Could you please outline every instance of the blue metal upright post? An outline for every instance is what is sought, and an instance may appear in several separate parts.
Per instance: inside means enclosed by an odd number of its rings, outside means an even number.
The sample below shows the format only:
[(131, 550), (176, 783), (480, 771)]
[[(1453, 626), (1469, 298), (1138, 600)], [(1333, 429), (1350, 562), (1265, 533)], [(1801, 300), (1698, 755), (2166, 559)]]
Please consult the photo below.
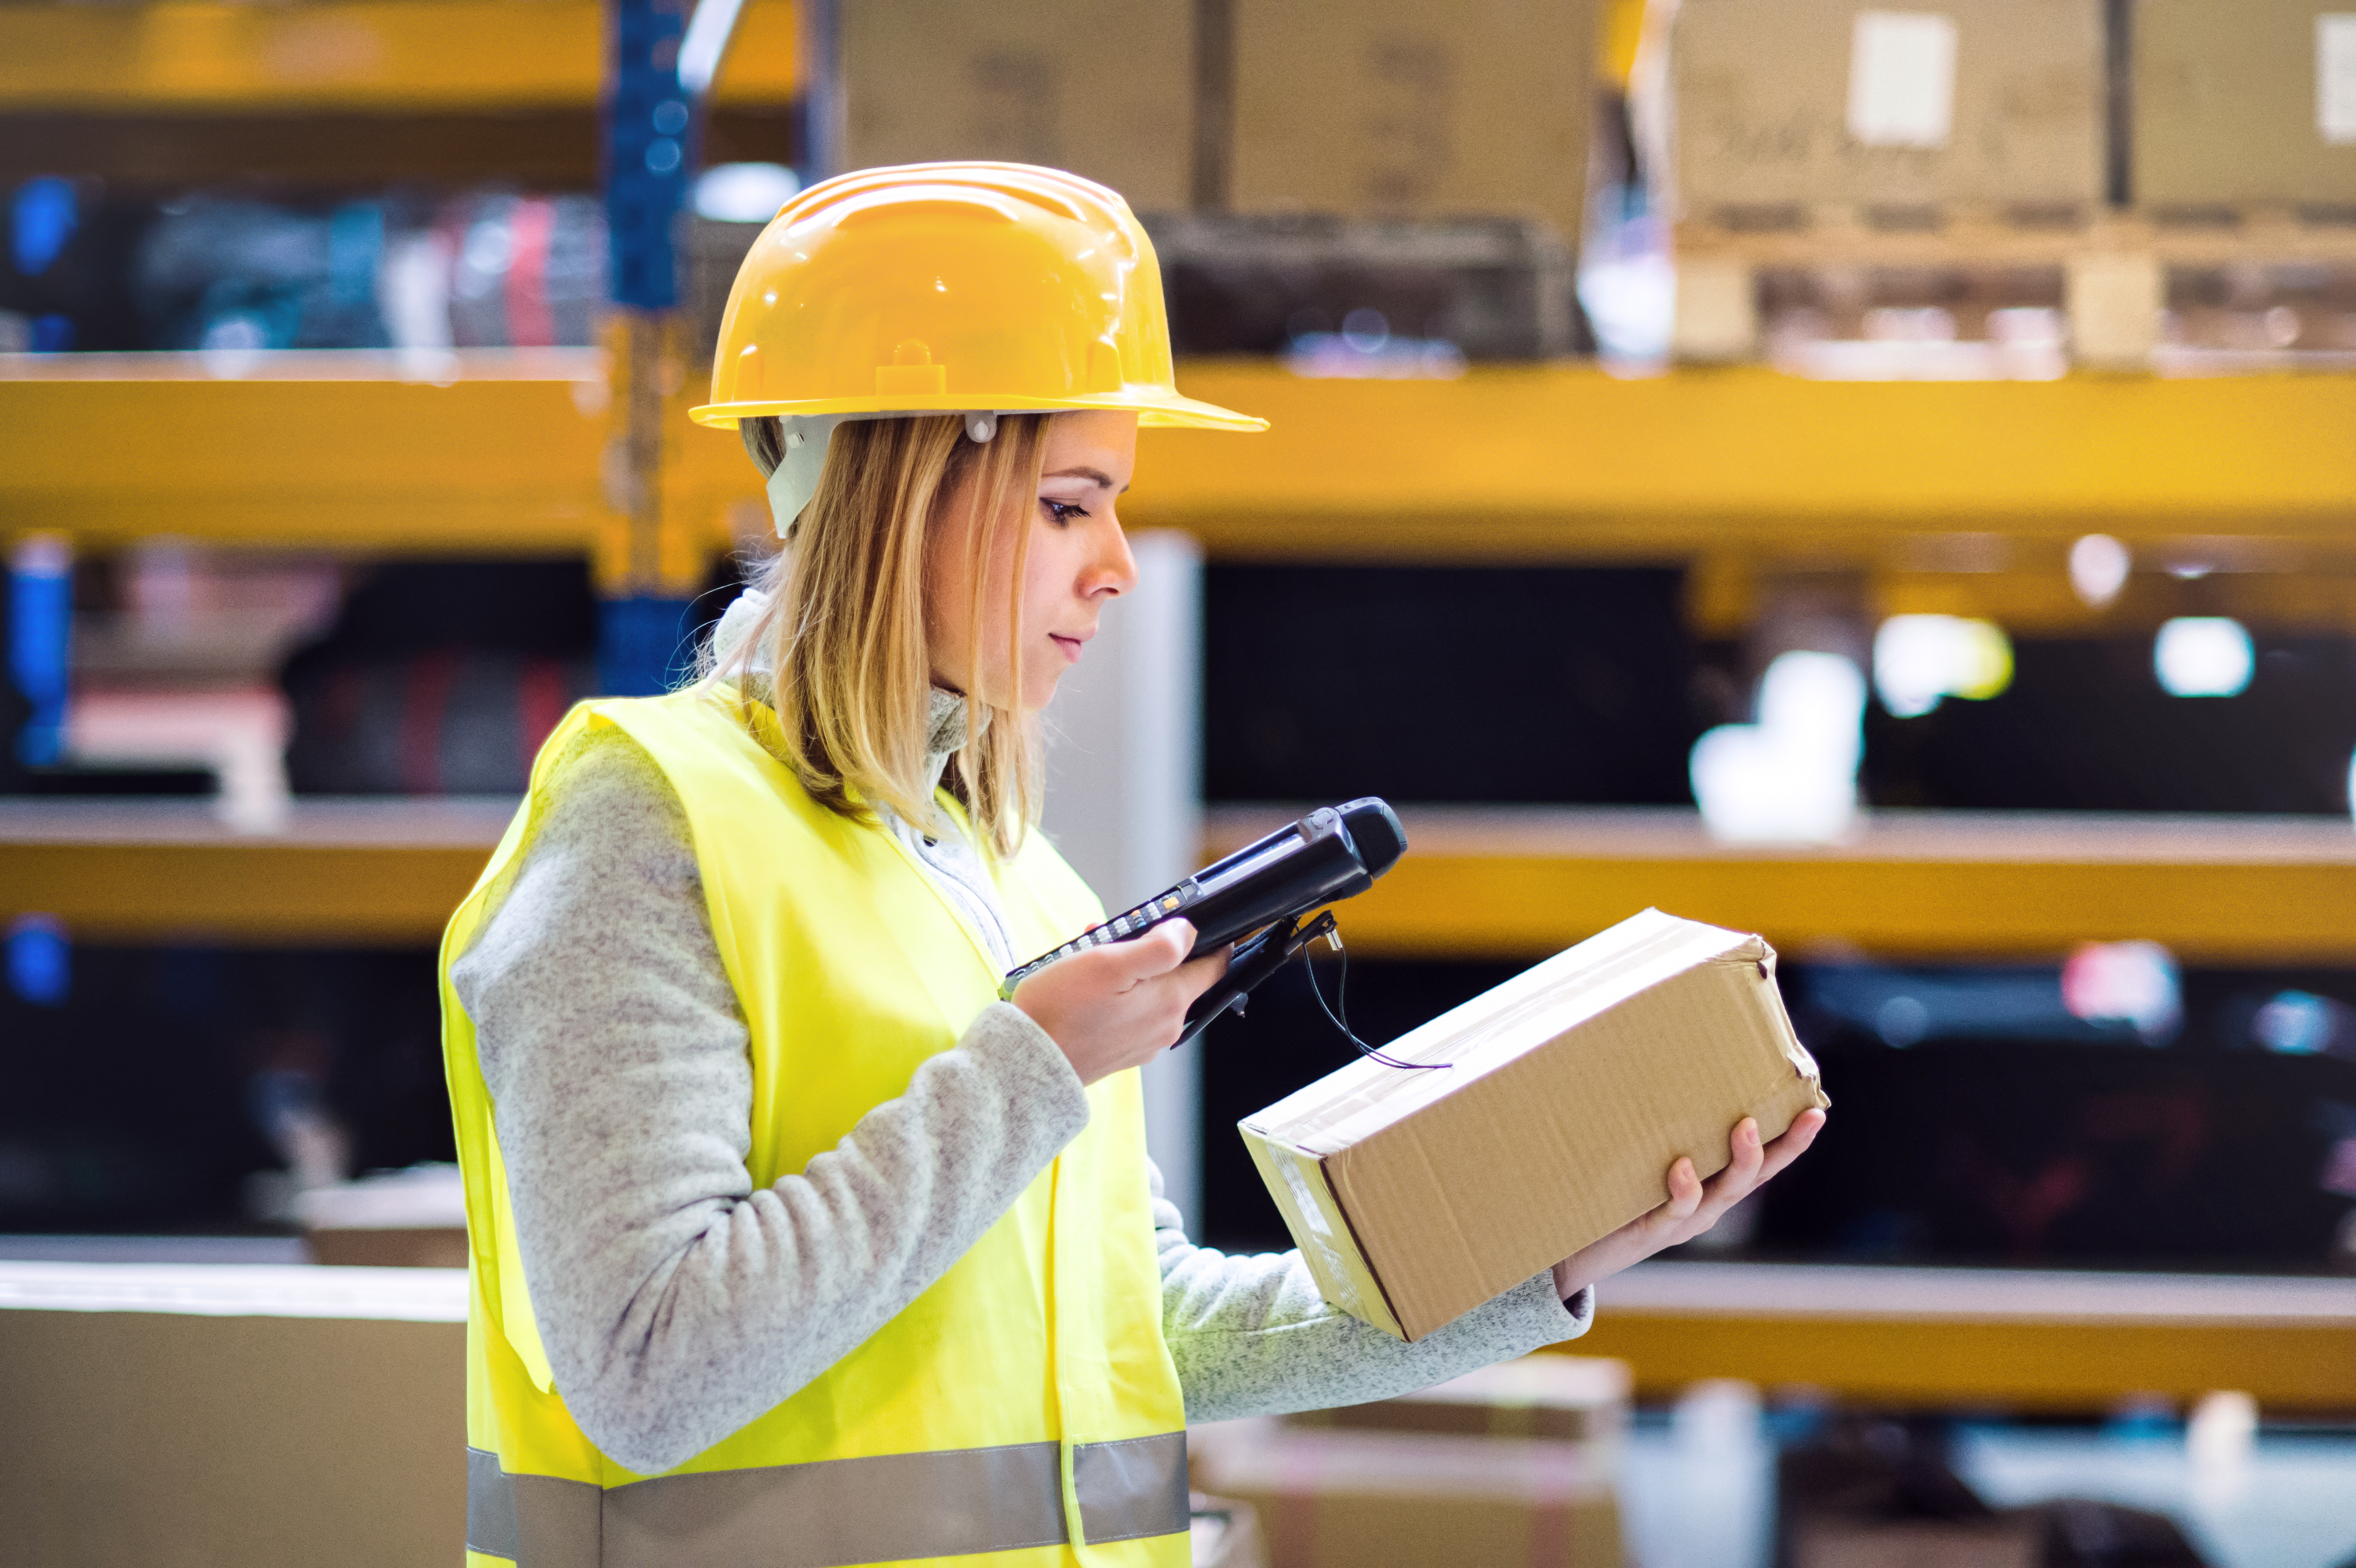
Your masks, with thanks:
[(29, 710), (14, 741), (15, 761), (27, 767), (51, 766), (63, 759), (70, 681), (72, 593), (70, 549), (61, 538), (37, 534), (20, 540), (10, 554), (8, 579), (8, 675)]
[(608, 0), (611, 44), (604, 157), (613, 300), (621, 318), (613, 339), (626, 478), (616, 502), (628, 517), (622, 560), (600, 562), (604, 592), (599, 655), (601, 683), (610, 695), (648, 695), (669, 688), (681, 675), (687, 617), (696, 581), (665, 553), (662, 483), (668, 380), (674, 378), (677, 229), (694, 162), (694, 115), (677, 76), (686, 0)]

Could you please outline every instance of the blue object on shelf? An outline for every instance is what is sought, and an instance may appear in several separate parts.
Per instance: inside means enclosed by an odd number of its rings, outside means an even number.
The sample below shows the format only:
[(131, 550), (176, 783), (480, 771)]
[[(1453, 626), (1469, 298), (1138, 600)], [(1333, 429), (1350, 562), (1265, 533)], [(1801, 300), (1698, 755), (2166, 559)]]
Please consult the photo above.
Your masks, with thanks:
[(70, 949), (62, 926), (52, 917), (36, 914), (22, 916), (9, 927), (5, 939), (5, 967), (8, 987), (22, 1000), (36, 1006), (53, 1008), (62, 1006), (70, 993)]
[(28, 278), (40, 276), (61, 254), (79, 225), (77, 189), (71, 180), (58, 176), (39, 176), (26, 181), (16, 188), (11, 205), (12, 258), (16, 272)]
[(629, 697), (659, 695), (691, 679), (695, 674), (693, 600), (638, 596), (607, 600), (600, 606), (599, 680), (605, 695)]
[(20, 543), (9, 562), (8, 667), (10, 679), (31, 709), (15, 742), (18, 759), (29, 767), (53, 764), (62, 758), (70, 677), (71, 616), (71, 562), (69, 549), (57, 539), (37, 537)]
[(621, 306), (667, 311), (679, 302), (674, 251), (675, 229), (693, 174), (696, 124), (677, 76), (677, 58), (684, 29), (684, 7), (675, 0), (611, 0), (613, 73), (605, 101), (604, 165), (613, 300)]

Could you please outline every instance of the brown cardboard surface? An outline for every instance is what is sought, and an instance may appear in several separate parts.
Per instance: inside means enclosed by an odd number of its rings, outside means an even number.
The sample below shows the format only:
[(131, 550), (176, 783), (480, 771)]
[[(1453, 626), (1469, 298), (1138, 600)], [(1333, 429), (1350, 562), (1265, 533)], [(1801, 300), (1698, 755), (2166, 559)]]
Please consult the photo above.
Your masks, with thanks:
[(1235, 116), (1230, 205), (1244, 213), (1308, 212), (1365, 219), (1419, 219), (1452, 216), (1532, 217), (1547, 220), (1574, 247), (1580, 236), (1596, 45), (1592, 0), (1463, 0), (1444, 9), (1407, 0), (1235, 0)]
[[(1246, 1119), (1239, 1126), (1302, 1253), (1333, 1305), (1408, 1340), (1419, 1339), (1664, 1201), (1665, 1170), (1683, 1154), (1706, 1179), (1727, 1164), (1727, 1131), (1746, 1114), (1772, 1139), (1806, 1108), (1826, 1104), (1815, 1063), (1794, 1036), (1772, 978), (1773, 952), (1762, 939), (1647, 911), (1539, 965), (1385, 1047), (1391, 1057), (1452, 1065), (1415, 1072), (1361, 1059)], [(1306, 1178), (1311, 1162), (1324, 1178), (1323, 1189)]]
[(1287, 1418), (1291, 1424), (1582, 1442), (1615, 1439), (1623, 1434), (1633, 1383), (1630, 1364), (1617, 1360), (1548, 1353), (1497, 1364), (1405, 1396), (1364, 1404), (1301, 1413)]
[(1983, 1523), (1936, 1521), (1876, 1522), (1831, 1520), (1809, 1522), (1795, 1532), (1791, 1557), (1792, 1568), (2036, 1568), (2042, 1560), (2040, 1535), (2032, 1521), (2009, 1520)]
[(315, 1227), (305, 1232), (305, 1246), (315, 1263), (336, 1265), (464, 1268), (468, 1265), (468, 1235), (463, 1227)]
[(1684, 0), (1676, 14), (1670, 55), (1679, 216), (1707, 219), (1728, 208), (1772, 205), (1943, 206), (1953, 204), (2069, 206), (2093, 210), (2103, 199), (2106, 90), (2101, 0), (1953, 0), (1901, 9), (1944, 15), (1956, 28), (1952, 133), (1942, 147), (1869, 146), (1851, 138), (1847, 112), (1855, 16), (1886, 7), (1853, 0)]
[(2356, 144), (2327, 144), (2318, 121), (2317, 16), (2356, 9), (2340, 0), (2138, 0), (2133, 40), (2133, 196), (2138, 206), (2157, 209), (2270, 202), (2356, 206)]
[(1603, 1445), (1275, 1428), (1209, 1445), (1205, 1469), (1216, 1491), (1252, 1503), (1271, 1568), (1617, 1568), (1623, 1561), (1610, 1452)]
[(1140, 212), (1187, 208), (1194, 127), (1193, 6), (1162, 0), (994, 0), (984, 5), (952, 0), (861, 0), (840, 10), (846, 168), (943, 159), (1004, 159), (1062, 167), (1114, 187)]
[(168, 1563), (329, 1563), (389, 1568), (449, 1568), (461, 1561), (465, 1524), (464, 1325), (455, 1323), (82, 1311), (0, 1310), (0, 1563), (9, 1568), (138, 1568)]
[(1192, 1549), (1192, 1568), (1269, 1568), (1254, 1509), (1244, 1500), (1194, 1492), (1190, 1499), (1190, 1545)]

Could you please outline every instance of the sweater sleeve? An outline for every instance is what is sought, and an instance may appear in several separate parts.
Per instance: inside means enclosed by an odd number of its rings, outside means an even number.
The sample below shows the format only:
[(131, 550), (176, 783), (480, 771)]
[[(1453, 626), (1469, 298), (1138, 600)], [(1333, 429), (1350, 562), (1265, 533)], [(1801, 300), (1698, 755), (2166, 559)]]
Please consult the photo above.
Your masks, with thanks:
[(1164, 1334), (1180, 1376), (1189, 1424), (1358, 1403), (1395, 1397), (1584, 1333), (1593, 1318), (1593, 1291), (1582, 1290), (1567, 1303), (1556, 1295), (1550, 1271), (1515, 1286), (1423, 1339), (1409, 1345), (1326, 1304), (1299, 1252), (1232, 1256), (1190, 1243), (1182, 1214), (1163, 1195), (1160, 1172), (1150, 1173), (1162, 1285)]
[(663, 1471), (710, 1446), (787, 1398), (873, 1333), (956, 1263), (1088, 1121), (1087, 1099), (1060, 1050), (1023, 1012), (1002, 1003), (985, 1008), (953, 1048), (922, 1065), (905, 1093), (869, 1111), (836, 1147), (769, 1187), (755, 1189), (747, 1169), (753, 1082), (745, 1024), (716, 949), (682, 806), (651, 758), (617, 731), (595, 730), (562, 761), (563, 778), (498, 907), (451, 976), (474, 1027), (510, 1186), (519, 1253), (555, 1382), (584, 1434), (615, 1461), (640, 1474)]

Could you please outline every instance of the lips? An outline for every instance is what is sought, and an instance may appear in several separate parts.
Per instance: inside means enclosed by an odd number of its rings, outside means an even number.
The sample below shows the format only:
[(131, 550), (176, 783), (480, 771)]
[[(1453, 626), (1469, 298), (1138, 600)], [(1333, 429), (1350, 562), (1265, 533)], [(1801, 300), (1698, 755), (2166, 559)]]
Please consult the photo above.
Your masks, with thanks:
[(1080, 659), (1086, 639), (1051, 634), (1050, 638), (1070, 662), (1076, 663)]

